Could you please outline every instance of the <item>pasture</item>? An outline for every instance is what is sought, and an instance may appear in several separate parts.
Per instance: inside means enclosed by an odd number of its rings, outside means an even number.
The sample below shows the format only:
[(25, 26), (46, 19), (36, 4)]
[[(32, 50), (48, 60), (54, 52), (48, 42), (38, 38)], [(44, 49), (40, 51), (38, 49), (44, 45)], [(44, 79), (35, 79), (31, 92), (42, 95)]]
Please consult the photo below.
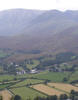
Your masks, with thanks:
[(17, 94), (21, 96), (23, 100), (25, 100), (31, 98), (31, 100), (37, 96), (45, 97), (47, 95), (44, 95), (44, 94), (37, 91), (29, 87), (30, 85), (35, 84), (43, 83), (44, 81), (43, 80), (33, 79), (25, 79), (15, 84), (10, 87), (9, 88), (10, 92), (11, 91), (16, 95)]
[(13, 93), (21, 96), (23, 100), (29, 99), (30, 98), (32, 100), (37, 96), (45, 97), (47, 96), (33, 89), (29, 88), (25, 86), (25, 87), (16, 88), (10, 89)]
[(49, 72), (47, 71), (39, 74), (35, 74), (37, 75), (33, 76), (39, 79), (43, 79), (47, 80), (47, 79), (54, 82), (62, 82), (64, 78), (64, 77), (68, 77), (69, 73), (67, 72), (60, 72), (62, 73), (58, 72)]
[(11, 84), (0, 84), (0, 90), (5, 88), (9, 86)]
[(26, 65), (29, 70), (30, 68), (30, 70), (34, 68), (38, 65), (39, 65), (40, 62), (37, 60), (32, 60), (33, 64), (28, 64)]
[(13, 87), (17, 87), (29, 85), (34, 84), (43, 83), (44, 81), (43, 80), (31, 79), (27, 79), (25, 80), (20, 82), (15, 84), (15, 85), (10, 86)]
[(58, 95), (59, 97), (59, 95), (64, 93), (64, 92), (56, 90), (56, 89), (46, 86), (48, 85), (40, 84), (36, 84), (38, 85), (33, 85), (30, 87), (34, 88), (34, 89), (46, 94), (51, 96), (52, 95)]
[(70, 84), (58, 83), (48, 83), (48, 87), (49, 86), (53, 88), (61, 90), (59, 91), (64, 91), (69, 93), (72, 89), (73, 90), (78, 91), (78, 87), (76, 87)]

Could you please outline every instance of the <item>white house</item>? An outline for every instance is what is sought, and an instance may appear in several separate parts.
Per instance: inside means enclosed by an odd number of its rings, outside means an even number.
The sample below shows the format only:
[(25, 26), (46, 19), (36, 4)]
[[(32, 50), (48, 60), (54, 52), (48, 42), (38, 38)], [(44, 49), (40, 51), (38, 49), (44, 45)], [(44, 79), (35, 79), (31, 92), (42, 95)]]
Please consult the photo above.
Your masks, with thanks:
[(29, 72), (32, 74), (38, 73), (39, 72), (35, 69), (33, 69)]

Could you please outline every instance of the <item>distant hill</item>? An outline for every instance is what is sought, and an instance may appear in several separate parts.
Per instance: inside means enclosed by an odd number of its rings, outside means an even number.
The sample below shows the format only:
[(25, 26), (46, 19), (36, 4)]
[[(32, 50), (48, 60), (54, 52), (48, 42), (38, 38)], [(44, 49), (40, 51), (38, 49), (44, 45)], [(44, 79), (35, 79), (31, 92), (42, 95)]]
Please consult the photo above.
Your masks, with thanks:
[(21, 31), (22, 29), (23, 31), (23, 28), (27, 26), (27, 25), (31, 20), (35, 18), (39, 15), (43, 13), (44, 11), (35, 10), (31, 10), (19, 9), (12, 9), (10, 10), (1, 11), (0, 14), (0, 35), (3, 36), (11, 35), (15, 35)]
[(0, 12), (0, 36), (0, 47), (1, 49), (10, 50), (18, 52), (23, 52), (31, 55), (32, 53), (35, 54), (40, 54), (37, 56), (41, 55), (48, 54), (54, 54), (62, 52), (73, 52), (78, 54), (78, 11), (69, 11), (63, 12), (55, 10), (45, 11), (26, 10), (22, 9), (14, 9), (16, 10), (11, 10)]
[(68, 28), (78, 24), (78, 18), (77, 20), (78, 16), (78, 11), (69, 11), (63, 12), (55, 10), (49, 10), (51, 11), (46, 11), (34, 19), (29, 23), (27, 27), (24, 28), (26, 29), (23, 29), (21, 33), (27, 34), (25, 33), (31, 34), (29, 33), (34, 34), (32, 33), (36, 34), (34, 33), (39, 34), (53, 34), (51, 35), (58, 33), (59, 33), (64, 30)]

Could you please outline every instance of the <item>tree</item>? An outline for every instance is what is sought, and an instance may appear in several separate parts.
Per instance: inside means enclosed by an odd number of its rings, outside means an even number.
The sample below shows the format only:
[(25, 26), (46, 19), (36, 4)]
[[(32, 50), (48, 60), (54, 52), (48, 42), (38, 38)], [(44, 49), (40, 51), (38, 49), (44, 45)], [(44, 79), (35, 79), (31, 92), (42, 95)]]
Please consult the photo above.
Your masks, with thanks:
[(70, 94), (70, 98), (73, 100), (78, 100), (78, 92), (73, 90), (71, 90)]
[(15, 95), (14, 100), (21, 100), (21, 97), (19, 95)]
[(44, 84), (46, 84), (51, 81), (47, 79), (47, 80), (44, 81)]
[(61, 94), (60, 96), (60, 100), (64, 100), (68, 99), (68, 98), (67, 94)]
[(65, 77), (64, 76), (63, 82), (67, 82), (69, 80)]
[(33, 99), (35, 100), (41, 100), (42, 98), (38, 96), (35, 98)]
[(71, 90), (70, 94), (73, 95), (75, 95), (75, 91), (73, 90)]
[(3, 100), (3, 98), (4, 97), (0, 96), (0, 100)]
[(49, 100), (58, 100), (56, 95), (50, 97), (52, 98)]

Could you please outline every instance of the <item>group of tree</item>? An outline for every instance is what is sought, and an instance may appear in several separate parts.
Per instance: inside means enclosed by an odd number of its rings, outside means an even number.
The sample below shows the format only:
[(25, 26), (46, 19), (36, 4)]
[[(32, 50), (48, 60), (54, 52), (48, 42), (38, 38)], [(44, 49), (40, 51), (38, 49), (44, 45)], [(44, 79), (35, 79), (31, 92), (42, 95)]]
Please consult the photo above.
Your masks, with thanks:
[(59, 98), (58, 97), (57, 95), (49, 96), (45, 98), (41, 97), (37, 97), (33, 100), (67, 100), (68, 99), (68, 95), (66, 94), (61, 94)]

